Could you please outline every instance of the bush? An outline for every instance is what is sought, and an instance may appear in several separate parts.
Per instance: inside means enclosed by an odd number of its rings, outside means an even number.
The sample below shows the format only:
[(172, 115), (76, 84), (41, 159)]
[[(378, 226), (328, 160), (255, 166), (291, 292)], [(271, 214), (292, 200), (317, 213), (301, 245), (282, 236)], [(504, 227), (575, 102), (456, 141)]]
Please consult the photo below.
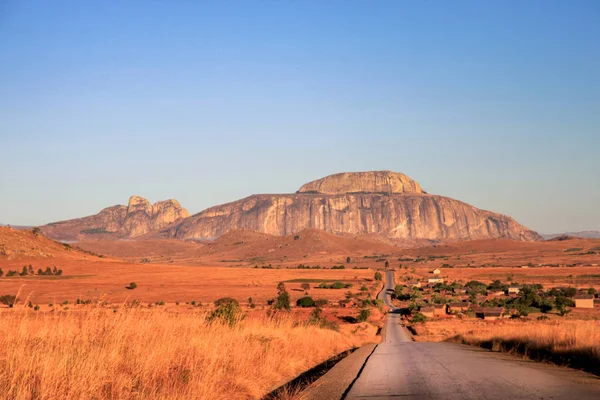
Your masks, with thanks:
[(230, 297), (227, 297), (219, 299), (215, 302), (216, 309), (212, 311), (208, 318), (209, 321), (217, 321), (228, 325), (233, 326), (244, 318), (244, 315), (238, 302), (234, 299)]
[(305, 289), (303, 290), (308, 291), (310, 288), (310, 284), (306, 282), (305, 282), (300, 285), (302, 289)]
[(12, 308), (14, 305), (16, 301), (16, 296), (12, 295), (2, 295), (4, 296), (0, 296), (0, 304), (2, 304), (6, 305), (10, 308)]
[(315, 304), (317, 307), (321, 307), (326, 306), (330, 303), (329, 302), (327, 299), (317, 299), (316, 301), (315, 299)]
[(214, 303), (215, 307), (219, 308), (219, 307), (231, 304), (233, 304), (239, 307), (239, 303), (236, 299), (229, 297), (223, 297), (225, 298), (221, 298), (217, 299)]
[(126, 288), (127, 289), (132, 290), (137, 288), (137, 284), (135, 282), (131, 282)]
[(303, 308), (312, 307), (316, 306), (315, 305), (315, 303), (313, 299), (309, 296), (305, 296), (297, 300), (296, 305)]
[(352, 287), (352, 284), (348, 283), (336, 282), (332, 284), (321, 283), (318, 287), (318, 288), (325, 289), (341, 289), (348, 288)]
[(357, 321), (362, 322), (366, 322), (370, 316), (371, 314), (371, 310), (365, 308), (360, 310), (357, 319)]
[(427, 318), (426, 316), (421, 313), (417, 313), (412, 317), (411, 322), (412, 323), (422, 323), (426, 322)]
[(383, 278), (381, 273), (380, 272), (376, 272), (374, 276), (374, 279), (377, 281), (382, 281), (382, 277)]

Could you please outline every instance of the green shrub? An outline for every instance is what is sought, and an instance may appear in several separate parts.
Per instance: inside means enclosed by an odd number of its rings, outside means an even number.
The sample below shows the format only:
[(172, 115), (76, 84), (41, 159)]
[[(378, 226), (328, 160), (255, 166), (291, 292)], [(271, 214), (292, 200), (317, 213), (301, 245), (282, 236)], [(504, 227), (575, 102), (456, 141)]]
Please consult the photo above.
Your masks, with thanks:
[(137, 284), (135, 282), (131, 282), (126, 288), (127, 289), (132, 290), (137, 288)]
[(357, 317), (357, 321), (362, 322), (366, 322), (370, 316), (372, 311), (366, 308), (364, 308), (360, 310), (358, 315)]
[(382, 281), (382, 277), (383, 278), (381, 273), (380, 272), (376, 272), (374, 276), (374, 279), (377, 281)]
[(411, 323), (422, 323), (426, 322), (427, 318), (426, 316), (421, 313), (415, 313), (411, 320)]
[(296, 305), (303, 308), (312, 307), (316, 306), (315, 305), (315, 303), (313, 299), (309, 296), (305, 296), (297, 300)]
[(216, 308), (210, 314), (207, 321), (217, 321), (228, 325), (233, 326), (244, 318), (244, 315), (238, 302), (234, 299), (230, 297), (226, 297), (224, 298), (218, 299), (215, 303)]

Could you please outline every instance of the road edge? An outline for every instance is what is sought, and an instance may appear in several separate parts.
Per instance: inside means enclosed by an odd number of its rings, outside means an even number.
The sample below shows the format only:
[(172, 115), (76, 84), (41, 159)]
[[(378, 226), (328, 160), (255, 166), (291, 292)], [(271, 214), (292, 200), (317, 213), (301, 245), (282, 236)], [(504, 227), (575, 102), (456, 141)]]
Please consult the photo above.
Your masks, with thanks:
[(314, 382), (300, 394), (300, 398), (304, 400), (324, 400), (343, 399), (347, 394), (356, 380), (357, 380), (364, 368), (368, 360), (378, 345), (373, 343), (364, 345), (359, 348), (339, 362), (324, 375)]

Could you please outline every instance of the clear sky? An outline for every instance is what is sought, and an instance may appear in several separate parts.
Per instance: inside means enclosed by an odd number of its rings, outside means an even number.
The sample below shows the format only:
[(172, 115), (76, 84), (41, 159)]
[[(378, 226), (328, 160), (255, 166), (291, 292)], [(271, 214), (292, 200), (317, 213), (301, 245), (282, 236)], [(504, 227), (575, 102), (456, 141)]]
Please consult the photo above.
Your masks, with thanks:
[(141, 195), (153, 201), (176, 197), (192, 213), (255, 193), (295, 192), (303, 183), (336, 172), (386, 169), (405, 173), (421, 183), (428, 192), (452, 197), (485, 209), (503, 213), (540, 232), (600, 229), (600, 0), (485, 1), (412, 0), (374, 1), (15, 1), (0, 1), (0, 223), (38, 224), (92, 214), (113, 204), (126, 204), (129, 195)]

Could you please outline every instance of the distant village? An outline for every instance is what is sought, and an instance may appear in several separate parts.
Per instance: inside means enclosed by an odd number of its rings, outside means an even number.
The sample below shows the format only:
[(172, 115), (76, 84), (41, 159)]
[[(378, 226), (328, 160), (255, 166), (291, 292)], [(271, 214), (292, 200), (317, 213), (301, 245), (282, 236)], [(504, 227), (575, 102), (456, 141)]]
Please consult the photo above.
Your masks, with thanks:
[(422, 280), (408, 280), (396, 286), (391, 296), (398, 305), (407, 310), (417, 323), (422, 318), (451, 317), (473, 317), (488, 320), (496, 320), (502, 318), (511, 318), (525, 317), (533, 313), (539, 313), (544, 314), (552, 312), (561, 316), (567, 315), (572, 308), (583, 309), (589, 309), (600, 308), (600, 297), (595, 288), (578, 289), (571, 287), (559, 287), (545, 288), (540, 284), (519, 284), (515, 283), (507, 284), (497, 280), (487, 284), (474, 280), (463, 284), (459, 282), (446, 282), (441, 275), (442, 269), (436, 268), (430, 272), (426, 282)]

